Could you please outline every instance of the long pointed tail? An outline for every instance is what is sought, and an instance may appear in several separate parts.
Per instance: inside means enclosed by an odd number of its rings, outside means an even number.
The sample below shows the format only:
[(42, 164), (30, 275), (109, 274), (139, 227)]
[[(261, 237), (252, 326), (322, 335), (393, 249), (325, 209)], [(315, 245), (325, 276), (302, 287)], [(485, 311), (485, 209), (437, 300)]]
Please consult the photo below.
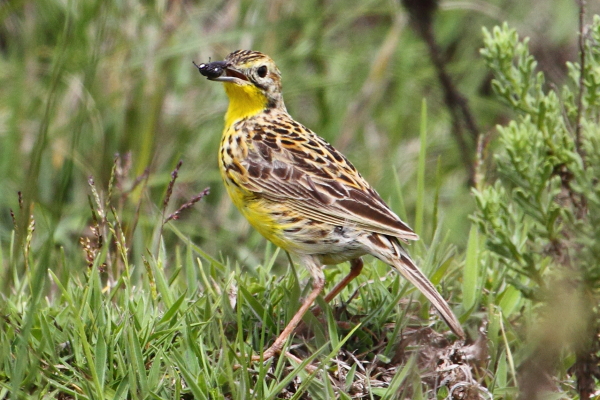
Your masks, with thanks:
[[(416, 265), (399, 243), (395, 238), (385, 237), (386, 241), (388, 241), (393, 249), (392, 254), (387, 253), (392, 250), (388, 247), (386, 252), (382, 252), (378, 254), (373, 253), (373, 255), (381, 259), (385, 262), (395, 267), (401, 275), (419, 289), (423, 294), (434, 306), (450, 328), (457, 336), (464, 339), (466, 336), (457, 318), (446, 301), (440, 294), (430, 281)], [(378, 241), (384, 239), (378, 235)]]
[(403, 254), (399, 260), (393, 264), (403, 277), (409, 281), (419, 289), (423, 294), (433, 305), (452, 331), (461, 338), (465, 339), (465, 334), (457, 318), (444, 298), (440, 294), (430, 281), (407, 255)]

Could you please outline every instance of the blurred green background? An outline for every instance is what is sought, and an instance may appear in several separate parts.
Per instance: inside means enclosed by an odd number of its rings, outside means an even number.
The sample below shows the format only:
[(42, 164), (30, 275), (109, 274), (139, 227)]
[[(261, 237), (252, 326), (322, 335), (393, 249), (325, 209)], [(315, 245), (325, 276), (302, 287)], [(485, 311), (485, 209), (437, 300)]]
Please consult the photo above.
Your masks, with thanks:
[[(482, 29), (506, 23), (523, 37), (529, 37), (529, 47), (546, 77), (546, 89), (560, 88), (566, 81), (566, 61), (577, 59), (578, 6), (575, 0), (440, 0), (431, 25), (437, 48), (437, 60), (465, 99), (482, 139), (481, 159), (477, 160), (472, 139), (466, 152), (456, 140), (456, 130), (430, 49), (400, 0), (217, 1), (167, 0), (0, 0), (0, 398), (53, 398), (147, 398), (243, 398), (277, 398), (301, 367), (288, 374), (280, 359), (276, 373), (234, 367), (240, 353), (256, 353), (298, 308), (305, 275), (292, 273), (276, 283), (273, 277), (288, 271), (288, 261), (247, 224), (226, 195), (217, 169), (217, 154), (227, 102), (222, 86), (203, 78), (192, 64), (222, 59), (232, 51), (245, 48), (262, 51), (274, 58), (282, 73), (285, 103), (292, 116), (343, 151), (394, 210), (423, 238), (408, 250), (461, 315), (472, 339), (486, 331), (487, 338), (475, 344), (488, 349), (476, 378), (497, 397), (516, 393), (518, 368), (531, 352), (525, 344), (527, 324), (537, 307), (517, 290), (505, 264), (483, 251), (470, 218), (475, 208), (470, 182), (494, 177), (493, 151), (498, 147), (496, 125), (508, 123), (515, 115), (491, 93), (491, 75), (478, 52), (483, 44)], [(337, 373), (329, 357), (314, 351), (320, 347), (337, 356), (341, 338), (350, 339), (345, 353), (372, 354), (396, 376), (383, 395), (364, 390), (369, 398), (421, 398), (408, 393), (422, 387), (430, 375), (418, 376), (421, 366), (396, 355), (414, 323), (415, 307), (420, 325), (428, 317), (428, 303), (404, 299), (411, 289), (382, 263), (368, 262), (366, 270), (335, 306), (365, 324), (365, 331), (338, 331), (337, 318), (326, 306), (327, 325), (315, 320), (317, 334), (306, 344), (307, 354), (318, 355), (325, 372)], [(208, 186), (211, 193), (182, 214), (179, 220), (162, 224), (167, 216)], [(325, 375), (312, 383), (328, 388), (333, 399), (333, 381)], [(600, 11), (600, 2), (588, 1), (587, 20)], [(326, 270), (331, 285), (347, 267)], [(566, 357), (557, 381), (567, 375), (573, 361)], [(437, 317), (429, 321), (434, 331), (445, 329)], [(183, 161), (173, 188), (172, 171)], [(427, 140), (422, 144), (419, 132), (425, 127)], [(422, 7), (427, 1), (402, 0)], [(408, 375), (403, 391), (396, 390)], [(173, 191), (165, 207), (165, 193)], [(425, 180), (418, 178), (424, 164)], [(573, 387), (570, 377), (562, 385)]]
[[(427, 144), (426, 199), (433, 199), (439, 183), (439, 215), (443, 234), (450, 233), (453, 244), (464, 247), (470, 225), (468, 215), (473, 209), (463, 157), (451, 133), (452, 123), (425, 42), (413, 31), (407, 13), (397, 1), (384, 0), (254, 1), (138, 1), (14, 0), (0, 2), (0, 245), (8, 253), (13, 229), (10, 208), (18, 217), (33, 212), (36, 222), (33, 249), (64, 249), (67, 259), (84, 259), (78, 238), (87, 234), (90, 218), (88, 177), (93, 176), (99, 189), (107, 187), (115, 154), (130, 155), (131, 169), (124, 168), (119, 190), (126, 193), (137, 177), (149, 168), (148, 188), (120, 197), (122, 213), (140, 216), (135, 230), (130, 226), (132, 256), (136, 265), (152, 241), (170, 174), (179, 160), (184, 160), (170, 206), (172, 210), (209, 185), (212, 193), (174, 224), (213, 257), (227, 256), (251, 265), (263, 254), (264, 240), (245, 222), (226, 197), (218, 174), (216, 157), (227, 101), (222, 87), (202, 78), (191, 63), (222, 59), (234, 49), (247, 48), (266, 52), (277, 62), (283, 75), (284, 99), (293, 117), (339, 147), (397, 212), (413, 226), (422, 98), (427, 101)], [(576, 57), (577, 8), (573, 0), (537, 1), (477, 0), (469, 1), (441, 1), (434, 22), (435, 34), (447, 69), (458, 89), (466, 96), (480, 130), (493, 141), (494, 125), (509, 118), (507, 108), (492, 98), (489, 86), (490, 76), (478, 55), (482, 42), (481, 29), (507, 21), (523, 36), (531, 36), (531, 48), (552, 84), (561, 85), (565, 72), (564, 61)], [(425, 221), (433, 219), (434, 201), (426, 201)], [(435, 227), (427, 221), (420, 236), (430, 237)], [(24, 206), (31, 210), (19, 212), (17, 191), (23, 192)], [(59, 260), (48, 266), (60, 273)], [(173, 235), (166, 235), (167, 244), (179, 240)], [(403, 197), (406, 211), (397, 202)]]

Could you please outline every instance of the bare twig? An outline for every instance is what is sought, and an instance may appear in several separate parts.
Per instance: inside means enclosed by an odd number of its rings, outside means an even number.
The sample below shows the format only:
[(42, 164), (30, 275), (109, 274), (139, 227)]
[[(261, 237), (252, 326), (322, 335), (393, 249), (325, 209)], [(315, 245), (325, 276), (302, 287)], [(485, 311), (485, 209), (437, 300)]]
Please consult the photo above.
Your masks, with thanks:
[[(597, 357), (598, 342), (597, 327), (590, 329), (588, 326), (588, 335), (593, 336), (587, 345), (585, 344), (578, 349), (575, 362), (571, 369), (576, 377), (578, 394), (580, 399), (585, 400), (592, 398), (595, 388), (595, 378), (598, 379), (598, 355)], [(579, 0), (579, 38), (578, 42), (580, 57), (580, 66), (578, 88), (576, 124), (575, 133), (575, 142), (576, 150), (582, 160), (583, 167), (586, 168), (586, 156), (585, 151), (582, 146), (583, 97), (585, 88), (584, 81), (584, 77), (586, 66), (586, 47), (585, 20), (584, 22), (586, 2), (585, 0)], [(574, 203), (578, 211), (578, 218), (581, 219), (586, 215), (587, 205), (587, 198), (582, 193), (579, 204), (574, 199), (574, 194), (569, 184), (568, 189)]]
[(182, 212), (190, 208), (204, 197), (210, 193), (210, 187), (206, 187), (202, 192), (197, 195), (193, 197), (187, 202), (181, 206), (176, 211), (171, 214), (164, 220), (164, 224), (172, 220), (178, 220), (180, 216), (181, 212)]
[[(475, 181), (475, 169), (473, 163), (473, 159), (479, 135), (479, 131), (472, 113), (469, 107), (467, 98), (461, 94), (454, 84), (446, 69), (446, 65), (434, 36), (432, 21), (438, 6), (438, 0), (402, 0), (404, 7), (408, 10), (412, 21), (418, 33), (423, 39), (427, 45), (431, 60), (435, 68), (444, 93), (444, 101), (452, 117), (452, 132), (463, 156), (462, 159), (469, 175), (469, 185), (473, 185)], [(463, 130), (464, 125), (468, 135)]]
[(162, 222), (160, 230), (160, 236), (162, 236), (163, 228), (167, 221), (165, 218), (166, 209), (172, 195), (174, 185), (178, 177), (178, 173), (184, 161), (180, 160), (171, 174), (171, 179), (168, 184), (164, 199), (162, 208), (161, 215)]
[(168, 204), (170, 200), (175, 182), (177, 180), (178, 176), (178, 172), (182, 165), (182, 160), (180, 160), (171, 174), (171, 179), (167, 188), (167, 189), (164, 200), (163, 201), (163, 217), (165, 212), (165, 211)]
[(337, 139), (335, 144), (338, 149), (343, 151), (354, 141), (357, 131), (364, 125), (373, 105), (377, 103), (384, 94), (389, 83), (389, 77), (387, 73), (394, 53), (396, 51), (400, 37), (406, 23), (406, 18), (402, 15), (398, 15), (395, 19), (386, 36), (373, 59), (368, 75), (355, 99), (348, 105), (341, 132)]
[(581, 146), (581, 138), (583, 106), (584, 80), (584, 76), (586, 59), (584, 27), (585, 6), (586, 4), (585, 0), (579, 0), (579, 4), (580, 8), (579, 13), (579, 42), (580, 66), (579, 83), (578, 81), (579, 91), (577, 101), (577, 117), (575, 136), (575, 143), (577, 152), (581, 157), (585, 167), (585, 153)]
[(187, 202), (182, 205), (174, 212), (169, 215), (165, 218), (165, 215), (167, 207), (172, 195), (175, 182), (177, 179), (179, 170), (182, 165), (182, 161), (179, 161), (176, 167), (171, 174), (171, 179), (168, 185), (163, 203), (162, 214), (162, 221), (160, 229), (160, 236), (162, 236), (164, 225), (173, 220), (178, 220), (182, 212), (190, 208), (204, 197), (209, 194), (211, 188), (207, 187), (201, 192), (197, 195), (193, 197)]
[[(14, 231), (18, 234), (19, 233), (19, 229), (17, 220), (16, 216), (14, 212), (11, 207), (11, 209), (9, 209), (11, 217), (13, 224)], [(23, 209), (23, 196), (21, 191), (17, 191), (18, 199), (19, 209), (22, 213)]]
[[(133, 217), (128, 225), (127, 230), (127, 242), (130, 243), (133, 237), (133, 235), (139, 221), (141, 207), (142, 205), (143, 196), (139, 196), (137, 200), (136, 208)], [(140, 192), (143, 192), (147, 186), (149, 177), (149, 168), (146, 168), (142, 174), (136, 178), (129, 192), (131, 193), (140, 183), (142, 184)], [(125, 198), (126, 194), (124, 192), (121, 198), (122, 202)]]

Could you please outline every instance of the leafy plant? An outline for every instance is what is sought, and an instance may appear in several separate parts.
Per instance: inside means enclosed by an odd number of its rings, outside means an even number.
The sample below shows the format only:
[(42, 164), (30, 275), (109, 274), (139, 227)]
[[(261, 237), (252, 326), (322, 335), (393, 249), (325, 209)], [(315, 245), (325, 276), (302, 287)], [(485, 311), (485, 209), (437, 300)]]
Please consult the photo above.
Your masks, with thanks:
[[(598, 180), (600, 173), (600, 17), (595, 15), (592, 26), (583, 34), (581, 63), (568, 63), (570, 82), (561, 89), (546, 84), (544, 74), (536, 70), (537, 63), (528, 50), (528, 39), (520, 41), (516, 31), (505, 24), (492, 30), (483, 29), (485, 46), (480, 52), (494, 74), (493, 91), (516, 112), (513, 121), (497, 128), (501, 148), (495, 155), (495, 176), (488, 180), (480, 179), (475, 190), (477, 209), (474, 218), (485, 237), (486, 247), (494, 256), (493, 268), (506, 268), (506, 280), (529, 301), (525, 309), (534, 312), (528, 320), (530, 355), (521, 357), (521, 390), (533, 398), (539, 391), (553, 389), (555, 385), (550, 378), (557, 371), (576, 373), (580, 398), (590, 398), (595, 386), (594, 379), (600, 379), (598, 334), (600, 327), (600, 187)], [(576, 358), (563, 357), (565, 351)]]

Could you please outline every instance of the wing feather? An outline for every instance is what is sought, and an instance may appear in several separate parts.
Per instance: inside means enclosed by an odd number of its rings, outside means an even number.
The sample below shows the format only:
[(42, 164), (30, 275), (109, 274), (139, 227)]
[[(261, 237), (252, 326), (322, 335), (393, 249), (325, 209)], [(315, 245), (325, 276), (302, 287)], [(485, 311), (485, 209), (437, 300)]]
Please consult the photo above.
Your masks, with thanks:
[[(258, 195), (275, 202), (285, 203), (289, 207), (312, 219), (331, 224), (344, 226), (350, 224), (365, 230), (392, 236), (405, 240), (414, 240), (418, 237), (385, 203), (377, 193), (362, 177), (345, 157), (330, 145), (304, 126), (301, 134), (282, 140), (280, 146), (271, 146), (272, 138), (265, 141), (262, 135), (248, 136), (248, 156), (240, 162), (248, 172), (242, 186)], [(272, 124), (282, 124), (280, 117)]]

